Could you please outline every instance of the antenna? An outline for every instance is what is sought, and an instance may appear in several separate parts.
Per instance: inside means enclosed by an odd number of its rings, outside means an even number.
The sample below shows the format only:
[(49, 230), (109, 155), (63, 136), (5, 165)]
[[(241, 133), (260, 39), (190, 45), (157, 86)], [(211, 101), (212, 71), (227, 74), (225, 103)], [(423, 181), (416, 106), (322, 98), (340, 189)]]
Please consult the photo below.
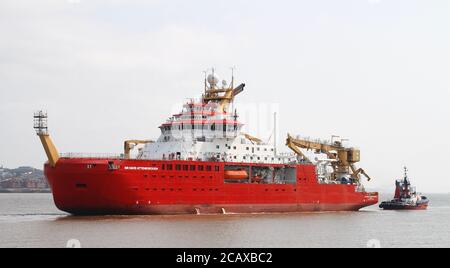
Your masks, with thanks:
[(204, 76), (204, 83), (205, 93), (206, 95), (207, 89), (207, 70), (205, 70), (204, 72), (203, 70)]
[(232, 73), (231, 88), (232, 89), (234, 89), (234, 72), (236, 68), (235, 66), (234, 66), (230, 68)]
[[(212, 67), (212, 76), (214, 79), (215, 75), (215, 69), (216, 68)], [(211, 85), (212, 89), (215, 89), (215, 85), (213, 84)]]
[[(235, 67), (233, 66), (234, 67), (230, 67), (231, 71), (231, 75), (232, 75), (231, 81), (229, 89), (230, 90), (234, 91), (234, 73)], [(235, 108), (234, 101), (234, 96), (231, 101), (232, 110), (233, 109)]]
[(277, 114), (275, 111), (274, 116), (274, 155), (277, 156)]

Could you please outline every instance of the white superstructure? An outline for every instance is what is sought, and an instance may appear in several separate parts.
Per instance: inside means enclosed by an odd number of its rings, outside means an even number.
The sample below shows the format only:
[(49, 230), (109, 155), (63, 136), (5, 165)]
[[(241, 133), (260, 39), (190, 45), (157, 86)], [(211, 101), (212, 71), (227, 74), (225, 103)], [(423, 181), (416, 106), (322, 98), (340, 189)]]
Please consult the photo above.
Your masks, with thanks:
[(218, 79), (213, 73), (205, 79), (205, 93), (199, 101), (192, 100), (184, 105), (181, 113), (173, 116), (160, 126), (162, 136), (154, 143), (146, 144), (137, 157), (141, 159), (167, 160), (171, 159), (209, 161), (220, 161), (229, 162), (286, 164), (297, 161), (294, 154), (277, 154), (275, 145), (266, 143), (256, 138), (242, 132), (243, 123), (239, 122), (237, 111), (228, 111), (235, 96), (242, 92), (245, 86), (243, 83), (235, 89), (232, 82), (228, 88), (226, 80), (222, 82), (222, 87), (217, 89)]

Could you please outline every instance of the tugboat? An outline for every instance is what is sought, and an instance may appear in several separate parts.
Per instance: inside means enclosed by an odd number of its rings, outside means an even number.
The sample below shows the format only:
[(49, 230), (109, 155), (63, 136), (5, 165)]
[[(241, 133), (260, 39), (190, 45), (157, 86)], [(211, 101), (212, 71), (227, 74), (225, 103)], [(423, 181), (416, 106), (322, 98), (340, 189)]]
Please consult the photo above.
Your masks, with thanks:
[(417, 193), (415, 187), (412, 187), (410, 181), (408, 177), (408, 171), (405, 166), (405, 171), (404, 180), (396, 180), (396, 185), (395, 198), (390, 201), (382, 202), (379, 207), (385, 210), (426, 210), (428, 207), (429, 201), (427, 197)]

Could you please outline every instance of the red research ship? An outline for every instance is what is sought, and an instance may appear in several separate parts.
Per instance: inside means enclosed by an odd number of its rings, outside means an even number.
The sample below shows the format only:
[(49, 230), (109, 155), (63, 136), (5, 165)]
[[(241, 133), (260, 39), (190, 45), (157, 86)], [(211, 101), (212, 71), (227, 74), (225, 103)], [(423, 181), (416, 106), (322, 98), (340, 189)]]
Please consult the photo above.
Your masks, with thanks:
[[(354, 164), (359, 161), (359, 150), (345, 147), (338, 141), (324, 142), (288, 137), (287, 144), (296, 154), (278, 154), (275, 144), (268, 144), (257, 138), (242, 132), (242, 126), (237, 111), (232, 108), (235, 97), (244, 91), (244, 83), (234, 88), (234, 77), (229, 86), (225, 80), (220, 86), (214, 71), (205, 80), (205, 90), (200, 100), (186, 103), (181, 113), (172, 116), (161, 127), (161, 135), (157, 141), (141, 140), (125, 141), (123, 155), (111, 157), (89, 156), (72, 154), (60, 155), (48, 134), (46, 112), (36, 112), (34, 125), (49, 160), (43, 169), (52, 189), (55, 204), (60, 210), (76, 215), (135, 214), (189, 214), (268, 213), (330, 211), (355, 211), (378, 203), (378, 193), (366, 192), (360, 181), (360, 174), (367, 175), (362, 169), (356, 169)], [(311, 161), (307, 156), (307, 149), (325, 155), (326, 159)], [(136, 155), (132, 155), (135, 147), (141, 147)]]

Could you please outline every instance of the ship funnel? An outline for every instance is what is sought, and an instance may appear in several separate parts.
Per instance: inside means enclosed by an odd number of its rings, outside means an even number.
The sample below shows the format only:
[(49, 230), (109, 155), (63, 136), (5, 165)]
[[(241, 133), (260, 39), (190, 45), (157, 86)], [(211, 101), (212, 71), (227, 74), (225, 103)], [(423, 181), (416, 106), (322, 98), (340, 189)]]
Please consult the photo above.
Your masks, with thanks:
[(59, 159), (59, 154), (48, 132), (48, 119), (47, 112), (39, 111), (34, 114), (34, 128), (36, 132), (40, 139), (46, 153), (49, 163), (54, 168)]

